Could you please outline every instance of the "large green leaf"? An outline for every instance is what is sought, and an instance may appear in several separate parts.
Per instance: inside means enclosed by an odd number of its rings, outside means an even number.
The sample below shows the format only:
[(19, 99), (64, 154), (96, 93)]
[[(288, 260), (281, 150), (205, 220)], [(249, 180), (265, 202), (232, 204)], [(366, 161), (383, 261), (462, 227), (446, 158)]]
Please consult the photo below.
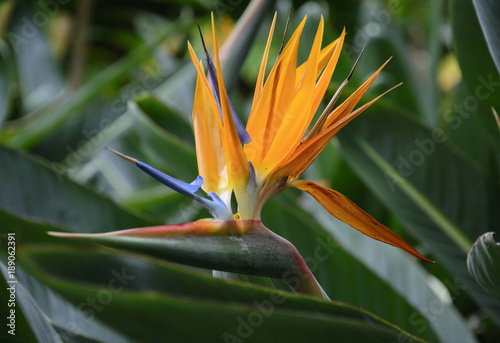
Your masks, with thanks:
[[(108, 254), (84, 254), (74, 250), (58, 249), (54, 247), (44, 248), (32, 248), (26, 247), (23, 254), (23, 263), (31, 273), (75, 304), (82, 304), (81, 309), (89, 316), (94, 316), (133, 339), (150, 342), (172, 340), (179, 342), (203, 341), (216, 342), (235, 337), (251, 342), (300, 341), (331, 341), (332, 336), (343, 341), (390, 342), (400, 337), (410, 339), (406, 334), (369, 313), (343, 303), (327, 302), (238, 283), (223, 281), (166, 264)], [(90, 306), (86, 299), (97, 301), (97, 307)], [(72, 265), (80, 266), (77, 271)], [(252, 335), (245, 335), (250, 330)]]
[[(496, 323), (500, 323), (500, 302), (492, 297), (474, 281), (466, 269), (466, 255), (474, 239), (483, 233), (500, 224), (500, 218), (495, 214), (500, 202), (500, 186), (476, 165), (458, 155), (439, 129), (432, 131), (401, 114), (389, 113), (377, 113), (352, 122), (340, 135), (342, 146), (346, 160), (377, 196), (398, 218), (411, 233), (432, 250), (438, 263), (443, 263), (458, 279), (447, 281), (455, 287), (451, 290), (456, 298), (465, 290), (474, 298), (476, 302), (491, 314)], [(455, 285), (457, 280), (464, 286)]]
[(469, 271), (476, 280), (480, 284), (486, 289), (500, 299), (500, 245), (494, 238), (494, 232), (489, 232), (479, 237), (470, 250), (467, 260), (467, 266)]
[[(279, 198), (264, 207), (265, 222), (272, 221), (271, 227), (295, 244), (322, 286), (332, 299), (355, 304), (367, 309), (410, 332), (428, 340), (447, 342), (476, 342), (470, 331), (466, 328), (465, 321), (449, 301), (438, 290), (444, 286), (421, 267), (417, 261), (394, 248), (371, 239), (333, 218), (316, 203), (300, 201), (309, 210), (309, 214), (289, 200)], [(430, 309), (433, 306), (440, 306), (440, 313)]]
[(150, 226), (156, 222), (138, 217), (122, 209), (108, 198), (98, 194), (91, 190), (72, 181), (57, 170), (51, 168), (42, 161), (38, 161), (22, 153), (0, 146), (0, 181), (0, 208), (7, 210), (20, 217), (33, 219), (59, 225), (69, 230), (80, 232), (98, 232), (135, 227)]
[(4, 121), (9, 113), (14, 82), (13, 67), (12, 58), (11, 53), (8, 47), (4, 42), (0, 40), (0, 129)]
[(459, 148), (488, 169), (492, 169), (492, 175), (498, 175), (498, 165), (500, 158), (497, 153), (500, 148), (500, 140), (498, 140), (498, 130), (491, 112), (491, 107), (500, 108), (500, 98), (498, 94), (500, 90), (500, 75), (494, 63), (480, 26), (472, 0), (452, 0), (450, 4), (454, 51), (459, 64), (464, 85), (466, 85), (469, 93), (464, 92), (460, 87), (454, 103), (444, 109), (443, 122), (451, 132), (449, 137)]
[[(21, 342), (42, 342), (46, 339), (53, 339), (53, 341), (61, 342), (57, 339), (60, 335), (64, 342), (84, 343), (101, 341), (123, 343), (130, 342), (95, 319), (90, 319), (86, 314), (41, 283), (23, 271), (17, 263), (15, 271), (16, 291), (16, 338)], [(19, 218), (8, 222), (1, 222), (11, 229), (9, 231), (15, 233), (16, 243), (26, 244), (32, 236), (29, 232), (36, 231), (45, 237), (45, 241), (43, 238), (38, 238), (38, 242), (48, 242), (52, 239), (44, 233), (47, 229), (45, 224), (31, 223)], [(9, 276), (0, 260), (0, 268), (5, 277)], [(14, 338), (7, 335), (7, 331), (2, 331), (0, 336), (4, 335)], [(5, 306), (1, 309), (9, 310), (9, 306)], [(32, 335), (37, 340), (29, 340)], [(8, 288), (2, 286), (2, 292)], [(1, 341), (11, 341), (10, 338)], [(9, 295), (3, 298), (8, 299)], [(18, 248), (23, 245), (19, 244)], [(56, 331), (59, 336), (55, 335)]]
[(491, 55), (500, 75), (500, 11), (500, 4), (494, 0), (473, 0), (473, 3), (476, 10), (481, 27), (484, 33), (485, 38)]
[(7, 318), (7, 327), (4, 327), (0, 335), (3, 342), (21, 342), (26, 343), (30, 342), (37, 343), (62, 343), (62, 341), (47, 319), (41, 311), (34, 300), (15, 277), (15, 273), (9, 273), (5, 264), (7, 261), (0, 260), (0, 269), (1, 275), (0, 282), (1, 288), (0, 293), (6, 302), (2, 307), (2, 318)]
[[(500, 81), (500, 75), (494, 63), (489, 51), (476, 15), (472, 0), (453, 0), (451, 3), (451, 21), (453, 33), (453, 41), (456, 55), (459, 63), (463, 78), (471, 94), (471, 99), (459, 104), (466, 108), (466, 112), (479, 112), (488, 123), (493, 124), (493, 119), (490, 111), (490, 107), (500, 108), (500, 98), (498, 96)], [(498, 27), (494, 29), (496, 34), (498, 34)], [(493, 10), (490, 15), (494, 15)], [(478, 105), (481, 106), (478, 111)]]
[[(389, 285), (428, 320), (428, 324), (421, 321), (416, 332), (420, 332), (429, 324), (438, 337), (440, 342), (478, 342), (467, 326), (466, 321), (452, 303), (452, 298), (444, 285), (421, 266), (418, 261), (399, 250), (376, 241), (375, 241), (333, 218), (316, 203), (311, 200), (310, 210), (326, 230), (354, 257), (359, 260)], [(407, 318), (401, 320), (414, 323), (418, 321), (416, 313), (412, 313)], [(440, 310), (434, 311), (438, 306)]]
[[(2, 222), (2, 226), (15, 227), (15, 231), (19, 241), (24, 243), (18, 253), (18, 257), (21, 265), (34, 275), (47, 282), (46, 278), (40, 276), (40, 270), (47, 271), (53, 276), (66, 280), (71, 280), (79, 284), (97, 283), (101, 286), (93, 292), (94, 296), (100, 290), (105, 289), (110, 281), (112, 270), (136, 277), (126, 289), (154, 294), (167, 292), (175, 297), (184, 296), (191, 298), (208, 298), (210, 302), (217, 301), (241, 302), (251, 304), (255, 301), (259, 302), (269, 298), (269, 293), (264, 292), (260, 289), (238, 283), (238, 287), (207, 276), (200, 275), (179, 267), (157, 262), (153, 263), (132, 257), (121, 257), (115, 253), (100, 253), (96, 250), (85, 247), (79, 248), (66, 240), (62, 241), (65, 246), (63, 251), (53, 244), (58, 242), (56, 238), (44, 235), (47, 230), (61, 230), (56, 227), (45, 224), (25, 221), (13, 215), (8, 216), (4, 213), (2, 218), (7, 220)], [(309, 309), (318, 307), (330, 313), (328, 302), (321, 302), (315, 301), (308, 305), (309, 300), (290, 294), (290, 300), (282, 304), (292, 311), (300, 311), (304, 308)], [(72, 316), (76, 323), (90, 330), (81, 318)], [(359, 316), (346, 309), (341, 311), (342, 316)], [(362, 320), (372, 322), (371, 315), (361, 314)], [(90, 307), (85, 305), (82, 309), (88, 318)], [(42, 306), (48, 299), (46, 294), (42, 292)], [(74, 304), (79, 306), (87, 297), (85, 297)], [(38, 245), (26, 246), (27, 242), (38, 243)], [(87, 337), (96, 337), (88, 331)], [(121, 330), (119, 325), (115, 323), (116, 330)], [(46, 313), (51, 317), (56, 314)]]
[(62, 339), (66, 342), (83, 343), (108, 342), (125, 343), (130, 341), (112, 329), (106, 326), (94, 318), (90, 318), (86, 313), (69, 302), (42, 283), (26, 273), (18, 266), (16, 270), (17, 278), (24, 288), (36, 302), (37, 307), (40, 309)]

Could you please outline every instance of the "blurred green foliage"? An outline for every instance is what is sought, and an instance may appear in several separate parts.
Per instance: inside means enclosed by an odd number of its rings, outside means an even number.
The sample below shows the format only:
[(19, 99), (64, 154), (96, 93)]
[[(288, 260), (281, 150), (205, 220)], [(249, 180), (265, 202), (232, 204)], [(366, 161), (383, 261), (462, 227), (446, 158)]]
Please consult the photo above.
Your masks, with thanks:
[[(16, 233), (16, 336), (10, 335), (3, 324), (0, 340), (24, 342), (295, 342), (373, 342), (496, 342), (500, 340), (500, 300), (475, 280), (498, 280), (498, 258), (485, 261), (476, 248), (467, 265), (467, 253), (480, 235), (500, 228), (500, 132), (490, 108), (500, 109), (499, 5), (494, 0), (461, 0), (253, 1), (249, 3), (239, 0), (141, 1), (1, 1), (0, 5), (0, 255), (2, 262), (1, 318), (8, 317), (7, 233)], [(306, 59), (321, 14), (325, 17), (325, 43), (337, 38), (344, 26), (348, 33), (342, 56), (326, 96), (333, 96), (365, 42), (369, 44), (344, 94), (344, 99), (387, 59), (394, 56), (365, 97), (365, 102), (398, 83), (404, 82), (340, 132), (307, 172), (307, 178), (324, 183), (343, 193), (437, 263), (433, 265), (423, 264), (390, 247), (368, 239), (331, 217), (310, 202), (308, 196), (289, 190), (264, 207), (263, 223), (296, 246), (333, 303), (292, 294), (276, 279), (269, 285), (214, 278), (209, 271), (47, 236), (46, 231), (101, 232), (145, 226), (185, 222), (207, 217), (208, 213), (102, 149), (108, 145), (183, 180), (190, 181), (197, 173), (191, 118), (196, 73), (187, 55), (187, 39), (201, 56), (202, 49), (194, 17), (208, 33), (211, 11), (215, 16), (225, 55), (222, 68), (232, 102), (244, 123), (250, 111), (253, 90), (274, 10), (279, 12), (268, 67), (277, 55), (289, 8), (291, 30), (308, 14), (298, 58)], [(109, 286), (119, 280), (119, 287)]]

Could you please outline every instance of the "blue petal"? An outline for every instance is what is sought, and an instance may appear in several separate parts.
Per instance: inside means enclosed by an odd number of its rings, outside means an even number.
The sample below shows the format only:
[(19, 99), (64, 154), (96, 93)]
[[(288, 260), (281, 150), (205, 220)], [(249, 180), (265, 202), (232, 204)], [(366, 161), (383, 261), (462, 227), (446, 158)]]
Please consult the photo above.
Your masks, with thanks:
[(240, 142), (243, 144), (247, 144), (251, 142), (252, 140), (246, 129), (242, 123), (233, 106), (228, 96), (228, 100), (231, 112), (232, 118), (236, 128), (239, 138)]
[(223, 118), (220, 100), (218, 85), (217, 81), (214, 82), (213, 80), (217, 80), (217, 78), (215, 74), (215, 68), (214, 66), (210, 67), (211, 63), (211, 62), (207, 57), (207, 62), (209, 66), (208, 70), (209, 70), (208, 78), (207, 79), (213, 94), (214, 94), (215, 99), (217, 104), (219, 113), (222, 122), (223, 124)]
[[(204, 180), (199, 174), (194, 181), (190, 183), (190, 185), (199, 187), (196, 189), (198, 189), (203, 185), (204, 181)], [(179, 182), (181, 182), (180, 180)]]
[(203, 183), (203, 177), (199, 176), (190, 184), (184, 182), (176, 179), (168, 175), (163, 173), (148, 165), (142, 162), (138, 161), (136, 164), (139, 168), (157, 180), (161, 182), (170, 188), (188, 197), (193, 198), (192, 195), (200, 188)]
[(161, 182), (170, 188), (192, 199), (197, 201), (206, 207), (216, 218), (225, 220), (232, 219), (232, 215), (225, 204), (216, 193), (210, 192), (209, 195), (213, 200), (206, 199), (195, 193), (202, 185), (204, 181), (202, 177), (198, 176), (194, 181), (189, 184), (174, 178), (157, 170), (154, 168), (142, 162), (138, 161), (135, 163), (139, 168), (157, 180)]
[[(209, 56), (207, 54), (207, 62), (209, 74), (208, 75), (208, 81), (215, 98), (218, 108), (222, 123), (223, 121), (223, 117), (221, 108), (219, 87), (218, 86), (218, 81), (215, 67), (212, 62)], [(249, 144), (252, 140), (245, 128), (236, 112), (232, 103), (226, 94), (229, 104), (232, 118), (238, 134), (240, 142), (243, 144)]]
[(249, 177), (247, 185), (247, 191), (250, 191), (248, 192), (252, 193), (254, 192), (257, 185), (256, 175), (255, 170), (253, 164), (249, 161), (248, 160), (249, 168)]

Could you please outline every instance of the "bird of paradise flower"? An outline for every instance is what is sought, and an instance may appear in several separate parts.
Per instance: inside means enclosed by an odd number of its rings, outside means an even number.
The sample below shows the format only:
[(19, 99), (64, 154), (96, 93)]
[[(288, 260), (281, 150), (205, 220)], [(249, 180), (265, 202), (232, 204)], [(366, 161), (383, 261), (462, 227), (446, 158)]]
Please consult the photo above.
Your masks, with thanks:
[[(341, 104), (335, 107), (336, 101), (350, 76), (346, 79), (307, 134), (307, 130), (324, 96), (338, 61), (346, 34), (344, 29), (339, 38), (321, 49), (325, 21), (321, 18), (307, 61), (297, 67), (299, 41), (306, 19), (304, 18), (280, 53), (266, 79), (265, 72), (276, 20), (274, 16), (257, 79), (251, 112), (245, 129), (227, 95), (220, 63), (214, 22), (212, 14), (213, 49), (214, 61), (209, 55), (204, 45), (208, 75), (189, 42), (189, 52), (197, 73), (197, 78), (193, 109), (193, 119), (199, 175), (192, 183), (186, 183), (163, 173), (144, 163), (110, 149), (114, 153), (134, 163), (142, 170), (174, 190), (204, 205), (215, 218), (188, 223), (127, 230), (101, 234), (84, 234), (50, 233), (55, 235), (80, 239), (89, 239), (101, 244), (143, 252), (173, 261), (207, 268), (253, 275), (285, 278), (284, 274), (301, 276), (301, 282), (287, 282), (297, 292), (326, 297), (293, 245), (264, 227), (261, 221), (261, 211), (264, 204), (277, 194), (290, 187), (297, 188), (310, 194), (333, 216), (372, 238), (399, 248), (420, 259), (431, 262), (388, 228), (381, 224), (339, 192), (299, 178), (323, 150), (332, 137), (343, 127), (391, 89), (358, 108), (354, 109), (388, 61), (384, 64)], [(237, 213), (233, 213), (231, 200), (233, 193), (237, 204)], [(200, 187), (208, 197), (198, 194)]]

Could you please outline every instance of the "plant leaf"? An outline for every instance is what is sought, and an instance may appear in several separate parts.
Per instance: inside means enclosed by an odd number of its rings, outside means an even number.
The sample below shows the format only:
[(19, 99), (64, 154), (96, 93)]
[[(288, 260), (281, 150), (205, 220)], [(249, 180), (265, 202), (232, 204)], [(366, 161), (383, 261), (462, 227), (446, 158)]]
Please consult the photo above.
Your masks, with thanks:
[(500, 75), (500, 36), (499, 32), (500, 26), (500, 4), (492, 0), (472, 0), (482, 29), (491, 55)]
[[(500, 97), (495, 96), (500, 82), (500, 75), (492, 59), (477, 17), (474, 13), (475, 12), (473, 0), (451, 0), (451, 20), (454, 46), (456, 55), (462, 74), (463, 79), (472, 95), (481, 107), (480, 110), (483, 119), (486, 119), (486, 123), (493, 123), (491, 116), (490, 107), (500, 108)], [(498, 35), (498, 27), (495, 27), (496, 33)], [(491, 14), (494, 15), (493, 9)]]
[(51, 168), (41, 161), (36, 160), (22, 153), (0, 146), (0, 174), (0, 208), (11, 212), (20, 217), (55, 224), (76, 232), (100, 232), (156, 224), (153, 221), (141, 218), (130, 213), (121, 208), (109, 199), (96, 193), (91, 190), (72, 181), (57, 170)]
[(446, 138), (439, 129), (432, 131), (401, 114), (380, 112), (375, 115), (366, 115), (361, 122), (356, 120), (340, 134), (344, 155), (347, 161), (366, 184), (387, 207), (392, 210), (405, 227), (434, 253), (438, 263), (443, 263), (458, 279), (463, 285), (451, 291), (457, 296), (465, 289), (473, 297), (476, 302), (490, 313), (496, 322), (500, 325), (500, 302), (490, 296), (472, 279), (465, 266), (466, 256), (473, 239), (491, 227), (500, 226), (500, 218), (494, 214), (500, 203), (500, 186), (474, 164), (458, 156), (450, 145), (445, 142)]
[[(90, 318), (88, 314), (75, 306), (53, 291), (45, 285), (28, 274), (24, 272), (21, 268), (17, 267), (16, 272), (17, 277), (24, 288), (33, 298), (37, 305), (62, 339), (66, 342), (84, 343), (91, 342), (98, 342), (102, 341), (106, 342), (127, 343), (129, 341), (112, 329), (103, 324), (94, 318)], [(22, 221), (18, 221), (18, 225), (23, 226)]]
[[(391, 247), (372, 240), (338, 221), (325, 211), (316, 202), (305, 195), (308, 199), (298, 199), (302, 207), (297, 206), (296, 199), (287, 196), (288, 191), (266, 204), (263, 210), (263, 219), (279, 234), (291, 241), (298, 249), (324, 289), (333, 300), (351, 303), (366, 309), (397, 325), (415, 335), (433, 342), (441, 341), (453, 343), (457, 341), (476, 342), (475, 338), (465, 325), (465, 320), (456, 309), (442, 293), (448, 294), (443, 285), (420, 266), (417, 260)], [(438, 304), (441, 310), (439, 314), (429, 308)]]
[[(478, 342), (471, 331), (467, 328), (466, 321), (451, 302), (452, 298), (446, 290), (445, 285), (436, 279), (428, 272), (413, 258), (397, 250), (372, 241), (371, 239), (354, 231), (346, 224), (334, 219), (317, 204), (310, 200), (308, 208), (314, 216), (344, 249), (361, 262), (388, 284), (403, 297), (427, 319), (429, 324), (438, 337), (440, 342)], [(408, 316), (407, 321), (418, 322), (415, 312)], [(439, 304), (441, 310), (437, 313), (430, 308)], [(417, 332), (427, 325), (421, 324)], [(448, 296), (443, 296), (443, 292)]]
[[(86, 254), (76, 250), (59, 249), (53, 247), (24, 247), (23, 262), (31, 273), (75, 304), (85, 303), (82, 309), (135, 340), (152, 342), (170, 340), (178, 342), (207, 341), (220, 341), (227, 337), (242, 335), (247, 342), (301, 341), (311, 339), (318, 341), (330, 341), (333, 335), (347, 341), (354, 339), (369, 342), (391, 342), (399, 337), (411, 341), (418, 340), (394, 326), (367, 312), (343, 303), (319, 301), (315, 299), (244, 284), (224, 281), (176, 267), (166, 263), (156, 264), (144, 260), (108, 254)], [(98, 302), (99, 311), (85, 304), (86, 298), (95, 299), (106, 289), (111, 295), (112, 301), (105, 304)], [(241, 322), (248, 322), (249, 315), (257, 317), (261, 325), (248, 324), (249, 335), (242, 334), (247, 326)], [(72, 260), (80, 266), (80, 271), (71, 268)], [(139, 313), (141, 316), (123, 316), (124, 313)], [(82, 273), (81, 270), (94, 270), (91, 274)], [(113, 290), (108, 286), (114, 277)]]
[(479, 237), (472, 247), (468, 255), (467, 262), (467, 268), (476, 281), (491, 293), (500, 299), (500, 245), (494, 238), (494, 232), (488, 232)]
[(8, 116), (11, 104), (12, 90), (14, 82), (13, 67), (12, 58), (11, 53), (7, 45), (2, 41), (0, 41), (0, 129), (4, 121)]
[[(2, 299), (13, 299), (13, 301), (7, 303), (2, 306), (5, 310), (3, 318), (7, 318), (7, 327), (3, 328), (0, 337), (3, 337), (2, 341), (13, 341), (14, 338), (17, 341), (39, 343), (61, 343), (63, 342), (39, 308), (34, 300), (15, 277), (11, 279), (10, 275), (16, 275), (8, 273), (7, 266), (3, 263), (7, 261), (0, 260), (0, 265), (1, 277), (0, 279)], [(14, 303), (14, 307), (9, 305)], [(13, 323), (13, 327), (8, 325)]]

